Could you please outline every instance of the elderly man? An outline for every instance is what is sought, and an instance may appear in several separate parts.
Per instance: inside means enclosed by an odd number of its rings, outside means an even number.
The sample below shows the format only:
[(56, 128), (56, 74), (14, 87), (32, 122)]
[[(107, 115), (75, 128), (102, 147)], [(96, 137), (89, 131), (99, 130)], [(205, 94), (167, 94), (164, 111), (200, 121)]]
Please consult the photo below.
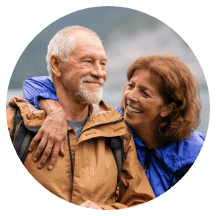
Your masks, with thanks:
[[(59, 157), (53, 169), (49, 170), (40, 164), (38, 166), (33, 160), (37, 160), (35, 149), (27, 154), (24, 164), (27, 169), (43, 186), (56, 195), (66, 200), (75, 204), (91, 208), (102, 209), (118, 209), (132, 206), (146, 202), (154, 198), (154, 195), (143, 169), (137, 158), (136, 151), (131, 132), (124, 123), (120, 114), (114, 109), (106, 105), (101, 99), (104, 85), (107, 77), (105, 68), (107, 60), (104, 49), (98, 36), (90, 30), (79, 26), (75, 26), (65, 28), (56, 34), (50, 42), (48, 47), (47, 60), (48, 69), (60, 104), (65, 111), (68, 135), (63, 149), (61, 148), (60, 153), (65, 157)], [(14, 107), (19, 107), (24, 124), (26, 128), (34, 128), (42, 125), (46, 120), (46, 125), (52, 122), (52, 117), (46, 115), (42, 110), (38, 110), (32, 106), (29, 102), (21, 98), (13, 98), (9, 104), (12, 108), (7, 109), (8, 128), (13, 141), (17, 139), (19, 132), (13, 134), (14, 122)], [(105, 141), (107, 137), (118, 137), (123, 136), (123, 147), (126, 155), (123, 159), (121, 168), (119, 202), (116, 202), (116, 191), (118, 172), (114, 156), (110, 147), (106, 145)], [(46, 107), (41, 104), (42, 109), (49, 113), (53, 111), (46, 103)], [(59, 151), (59, 147), (54, 147), (52, 153), (55, 159)], [(45, 137), (41, 139), (42, 146), (49, 142)], [(57, 104), (54, 112), (57, 116), (59, 108)], [(49, 153), (52, 149), (45, 149), (45, 152)], [(56, 131), (61, 138), (61, 131)], [(50, 164), (50, 157), (45, 164)]]

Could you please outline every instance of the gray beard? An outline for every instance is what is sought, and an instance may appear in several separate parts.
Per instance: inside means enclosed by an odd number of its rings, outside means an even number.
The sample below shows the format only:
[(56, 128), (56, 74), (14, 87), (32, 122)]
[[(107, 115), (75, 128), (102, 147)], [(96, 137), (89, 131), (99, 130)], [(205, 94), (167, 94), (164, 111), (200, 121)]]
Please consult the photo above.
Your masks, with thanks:
[[(83, 84), (82, 79), (78, 88), (78, 92), (75, 95), (75, 96), (78, 101), (87, 102), (90, 104), (97, 104), (97, 106), (100, 102), (102, 98), (103, 92), (103, 87), (95, 89), (91, 89), (91, 92), (88, 91), (84, 89), (84, 88)], [(92, 91), (93, 93), (93, 94), (91, 93)]]

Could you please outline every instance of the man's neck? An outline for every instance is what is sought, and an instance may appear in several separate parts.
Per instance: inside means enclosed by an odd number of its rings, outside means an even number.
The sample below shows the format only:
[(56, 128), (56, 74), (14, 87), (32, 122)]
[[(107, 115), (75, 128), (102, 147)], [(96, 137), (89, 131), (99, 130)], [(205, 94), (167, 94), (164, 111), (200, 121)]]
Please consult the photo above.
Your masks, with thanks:
[(61, 105), (64, 109), (66, 113), (66, 116), (67, 120), (72, 121), (82, 121), (87, 118), (89, 110), (89, 105), (86, 103), (82, 103), (78, 101), (71, 95), (69, 95), (62, 91), (61, 91), (57, 93), (57, 95), (58, 99)]

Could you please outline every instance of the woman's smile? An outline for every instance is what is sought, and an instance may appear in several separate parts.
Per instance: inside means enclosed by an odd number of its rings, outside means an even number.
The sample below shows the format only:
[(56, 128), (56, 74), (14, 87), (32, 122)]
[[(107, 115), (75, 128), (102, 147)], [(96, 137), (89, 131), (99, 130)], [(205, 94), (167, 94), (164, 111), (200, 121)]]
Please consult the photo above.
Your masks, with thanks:
[(131, 114), (137, 114), (135, 115), (142, 113), (142, 111), (131, 107), (128, 105), (126, 109), (127, 112)]

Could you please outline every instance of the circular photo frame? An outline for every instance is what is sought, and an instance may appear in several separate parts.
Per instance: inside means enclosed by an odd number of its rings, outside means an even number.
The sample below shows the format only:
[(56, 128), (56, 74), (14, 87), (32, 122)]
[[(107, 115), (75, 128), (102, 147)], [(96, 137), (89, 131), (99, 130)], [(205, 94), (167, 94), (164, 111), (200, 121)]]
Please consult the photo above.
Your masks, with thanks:
[[(170, 19), (158, 12), (147, 7), (130, 2), (112, 1), (107, 2), (103, 1), (91, 1), (72, 6), (58, 12), (48, 18), (35, 27), (23, 41), (17, 49), (7, 69), (2, 88), (1, 98), (3, 102), (1, 108), (3, 113), (5, 113), (6, 104), (11, 96), (23, 96), (10, 94), (9, 90), (13, 88), (16, 82), (11, 81), (19, 79), (21, 69), (25, 66), (25, 71), (30, 71), (30, 67), (34, 69), (36, 73), (24, 73), (23, 81), (30, 76), (43, 75), (48, 75), (45, 64), (46, 48), (51, 37), (59, 30), (70, 25), (80, 25), (91, 29), (98, 33), (104, 45), (109, 61), (107, 68), (108, 79), (103, 99), (111, 106), (116, 107), (121, 97), (121, 87), (127, 81), (125, 76), (120, 74), (125, 74), (128, 67), (138, 56), (155, 53), (163, 53), (167, 51), (172, 54), (179, 56), (189, 67), (192, 71), (196, 71), (195, 75), (200, 83), (204, 90), (203, 102), (206, 106), (205, 115), (201, 119), (204, 123), (200, 129), (206, 136), (205, 144), (202, 149), (197, 159), (189, 171), (174, 187), (155, 199), (144, 204), (125, 209), (106, 211), (103, 212), (96, 210), (84, 208), (67, 202), (51, 193), (41, 185), (30, 175), (21, 162), (14, 149), (7, 129), (7, 121), (5, 117), (2, 118), (2, 130), (8, 150), (17, 167), (30, 184), (38, 190), (43, 195), (59, 205), (76, 212), (91, 215), (127, 215), (140, 212), (159, 204), (170, 197), (174, 194), (187, 183), (197, 170), (202, 162), (207, 152), (213, 136), (214, 131), (215, 117), (213, 110), (215, 106), (215, 91), (213, 81), (208, 67), (202, 54), (196, 45), (183, 29)], [(33, 62), (42, 62), (36, 56), (44, 59), (44, 63), (38, 64), (42, 67), (34, 67)], [(121, 80), (116, 79), (116, 73), (118, 73)], [(99, 19), (100, 16), (100, 20), (94, 26), (94, 21)], [(30, 60), (27, 58), (31, 55), (35, 57)], [(116, 98), (112, 99), (114, 90)], [(38, 71), (43, 71), (39, 75)]]

